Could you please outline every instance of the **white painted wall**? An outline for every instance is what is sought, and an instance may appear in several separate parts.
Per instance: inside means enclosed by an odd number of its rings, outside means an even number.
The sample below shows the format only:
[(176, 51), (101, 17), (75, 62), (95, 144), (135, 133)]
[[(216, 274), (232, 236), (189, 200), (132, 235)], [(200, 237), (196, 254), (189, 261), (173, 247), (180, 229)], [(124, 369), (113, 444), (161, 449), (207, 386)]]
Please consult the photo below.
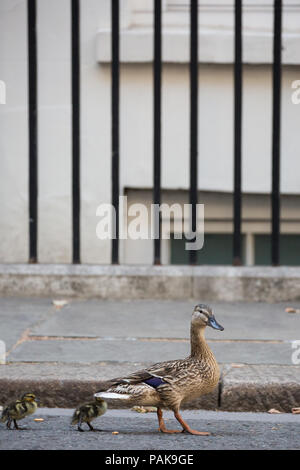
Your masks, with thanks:
[(70, 43), (70, 2), (66, 0), (38, 0), (38, 77), (39, 121), (38, 136), (39, 162), (38, 166), (39, 174), (39, 194), (38, 217), (39, 230), (38, 235), (38, 253), (40, 262), (70, 262), (72, 257), (70, 241), (71, 237), (71, 157), (71, 128), (70, 124), (71, 112), (70, 100), (71, 94)]
[(18, 261), (23, 262), (28, 262), (28, 156), (27, 92), (27, 59), (26, 40), (27, 34), (25, 18), (26, 12), (26, 1), (19, 1), (3, 0), (0, 4), (0, 78), (6, 85), (6, 105), (0, 105), (0, 236), (0, 259), (6, 262)]
[(110, 241), (101, 241), (96, 238), (96, 224), (98, 220), (95, 215), (96, 209), (101, 202), (110, 202), (111, 198), (111, 123), (110, 92), (110, 71), (108, 66), (100, 67), (95, 58), (95, 39), (98, 29), (110, 23), (110, 0), (84, 0), (81, 4), (81, 63), (82, 68), (81, 77), (82, 81), (81, 112), (81, 227), (81, 252), (82, 262), (93, 263), (110, 263)]
[[(39, 115), (39, 258), (41, 262), (71, 262), (71, 101), (70, 0), (38, 0)], [(94, 263), (110, 263), (110, 242), (96, 239), (96, 208), (102, 202), (111, 202), (111, 135), (110, 68), (104, 48), (99, 50), (103, 37), (110, 41), (110, 0), (81, 0), (81, 7), (81, 208), (81, 262)], [(28, 258), (28, 160), (26, 0), (0, 0), (0, 79), (5, 81), (7, 88), (7, 104), (0, 107), (0, 262), (26, 262)], [(199, 187), (209, 191), (231, 191), (233, 184), (233, 85), (231, 16), (232, 12), (207, 12), (201, 17), (200, 54), (210, 54), (211, 63), (201, 63), (199, 69)], [(138, 42), (135, 50), (143, 60), (126, 58), (126, 51), (122, 53), (121, 78), (121, 192), (126, 188), (152, 188), (153, 121), (153, 79), (150, 48), (146, 58)], [(164, 189), (187, 189), (189, 182), (189, 72), (185, 57), (188, 51), (186, 11), (179, 13), (169, 8), (165, 1), (164, 19), (167, 30), (179, 39), (183, 59), (178, 63), (173, 49), (165, 50), (163, 71), (162, 162), (162, 184)], [(244, 67), (243, 136), (243, 190), (252, 193), (269, 193), (271, 184), (271, 125), (272, 97), (270, 64), (271, 50), (250, 49), (248, 44), (245, 56), (250, 64)], [(291, 103), (291, 83), (300, 78), (299, 51), (295, 46), (299, 40), (300, 11), (290, 9), (284, 16), (284, 60), (287, 64), (283, 68), (282, 113), (282, 166), (281, 190), (288, 194), (300, 193), (299, 175), (300, 171), (299, 155), (300, 141), (299, 124), (300, 106)], [(122, 39), (143, 29), (149, 35), (152, 17), (149, 1), (143, 1), (145, 9), (137, 9), (137, 1), (121, 0), (122, 12)], [(202, 42), (201, 37), (216, 18), (220, 29), (228, 32), (225, 64), (218, 63), (221, 48), (212, 46), (216, 36)], [(256, 30), (252, 35), (256, 41), (265, 27), (269, 43), (271, 33), (270, 12), (262, 14), (250, 8), (246, 23), (249, 36), (254, 23)], [(138, 258), (145, 262), (152, 257), (151, 250), (140, 249), (130, 248)], [(131, 260), (127, 247), (124, 260)], [(167, 60), (169, 52), (173, 60)]]

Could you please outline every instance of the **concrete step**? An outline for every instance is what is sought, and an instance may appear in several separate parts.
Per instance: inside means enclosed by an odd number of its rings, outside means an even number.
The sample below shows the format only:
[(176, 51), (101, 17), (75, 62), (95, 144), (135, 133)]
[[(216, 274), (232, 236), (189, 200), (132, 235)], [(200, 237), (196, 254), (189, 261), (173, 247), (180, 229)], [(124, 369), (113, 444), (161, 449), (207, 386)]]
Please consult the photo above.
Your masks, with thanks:
[[(146, 367), (149, 363), (113, 363), (103, 362), (98, 364), (28, 363), (14, 363), (0, 366), (0, 403), (3, 404), (8, 401), (16, 398), (26, 391), (32, 391), (40, 397), (42, 406), (53, 407), (72, 408), (85, 401), (92, 399), (93, 394), (97, 391), (98, 381), (126, 375), (136, 370)], [(292, 408), (300, 407), (300, 366), (223, 364), (220, 384), (214, 392), (187, 404), (184, 408), (232, 411), (267, 411), (272, 408), (285, 412), (291, 412)]]

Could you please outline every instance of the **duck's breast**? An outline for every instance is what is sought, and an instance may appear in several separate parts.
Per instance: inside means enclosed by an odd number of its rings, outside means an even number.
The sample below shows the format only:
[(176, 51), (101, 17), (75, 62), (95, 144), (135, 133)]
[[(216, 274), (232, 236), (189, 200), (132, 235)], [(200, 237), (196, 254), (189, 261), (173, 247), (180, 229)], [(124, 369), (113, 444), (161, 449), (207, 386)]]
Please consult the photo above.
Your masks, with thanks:
[(188, 375), (184, 389), (184, 401), (192, 400), (198, 398), (203, 395), (210, 393), (215, 389), (218, 384), (220, 376), (220, 370), (218, 365), (215, 360), (211, 360), (208, 362), (198, 361), (194, 363), (189, 375)]

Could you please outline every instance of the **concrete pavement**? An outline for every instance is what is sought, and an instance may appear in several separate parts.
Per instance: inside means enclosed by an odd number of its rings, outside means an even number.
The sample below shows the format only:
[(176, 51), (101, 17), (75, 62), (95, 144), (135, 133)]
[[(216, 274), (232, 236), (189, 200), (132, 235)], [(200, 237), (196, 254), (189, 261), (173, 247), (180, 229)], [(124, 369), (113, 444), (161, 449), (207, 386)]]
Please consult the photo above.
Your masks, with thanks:
[[(44, 406), (73, 407), (79, 402), (90, 398), (97, 387), (97, 381), (129, 373), (152, 363), (187, 356), (189, 352), (189, 334), (190, 320), (194, 302), (190, 301), (137, 300), (125, 301), (115, 301), (70, 299), (63, 308), (58, 309), (52, 304), (55, 299), (23, 298), (0, 298), (0, 340), (5, 341), (7, 349), (7, 364), (0, 366), (0, 404), (6, 401), (7, 396), (16, 396), (25, 389), (34, 389), (41, 396)], [(288, 412), (294, 407), (300, 406), (300, 314), (285, 313), (285, 307), (300, 308), (300, 302), (268, 304), (264, 303), (229, 303), (211, 302), (216, 318), (226, 329), (222, 332), (207, 328), (207, 339), (222, 368), (222, 375), (219, 388), (212, 394), (191, 403), (189, 407), (198, 408), (249, 411), (266, 411), (271, 407)]]

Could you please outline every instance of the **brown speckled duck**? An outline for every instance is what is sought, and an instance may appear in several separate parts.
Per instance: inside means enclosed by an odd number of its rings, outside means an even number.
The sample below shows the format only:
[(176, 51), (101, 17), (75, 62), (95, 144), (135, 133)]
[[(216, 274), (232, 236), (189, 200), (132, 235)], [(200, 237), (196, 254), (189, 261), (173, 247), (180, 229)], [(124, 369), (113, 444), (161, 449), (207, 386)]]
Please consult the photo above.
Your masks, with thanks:
[(171, 409), (184, 431), (197, 435), (207, 435), (211, 433), (194, 430), (184, 421), (179, 412), (182, 402), (189, 401), (211, 392), (217, 386), (220, 374), (217, 362), (205, 339), (204, 331), (207, 325), (222, 332), (223, 328), (216, 320), (210, 307), (199, 303), (194, 309), (191, 322), (191, 353), (186, 359), (182, 359), (158, 363), (125, 377), (100, 382), (100, 390), (94, 396), (114, 402), (125, 403), (129, 406), (136, 405), (157, 407), (157, 413), (159, 424), (159, 431), (166, 433), (176, 433), (182, 431), (166, 429), (163, 417), (162, 409)]

